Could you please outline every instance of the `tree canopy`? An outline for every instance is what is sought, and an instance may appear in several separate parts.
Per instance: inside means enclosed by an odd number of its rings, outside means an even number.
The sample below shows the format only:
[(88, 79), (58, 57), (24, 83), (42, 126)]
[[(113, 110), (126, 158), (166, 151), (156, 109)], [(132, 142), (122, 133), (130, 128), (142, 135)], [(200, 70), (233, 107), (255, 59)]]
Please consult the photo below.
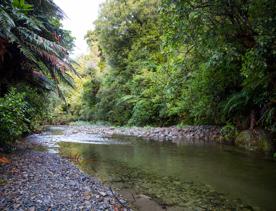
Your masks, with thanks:
[[(276, 114), (275, 99), (276, 95), (275, 66), (275, 2), (267, 0), (254, 0), (250, 1), (236, 0), (225, 1), (211, 0), (179, 0), (175, 1), (165, 0), (136, 1), (132, 0), (108, 0), (102, 6), (100, 15), (95, 23), (95, 29), (87, 34), (87, 40), (91, 48), (97, 47), (99, 60), (91, 72), (91, 80), (85, 85), (84, 100), (92, 112), (89, 119), (96, 120), (105, 120), (115, 124), (148, 125), (199, 124), (214, 124), (223, 125), (229, 123), (241, 128), (264, 127), (271, 130), (275, 130)], [(96, 71), (104, 73), (96, 76)]]

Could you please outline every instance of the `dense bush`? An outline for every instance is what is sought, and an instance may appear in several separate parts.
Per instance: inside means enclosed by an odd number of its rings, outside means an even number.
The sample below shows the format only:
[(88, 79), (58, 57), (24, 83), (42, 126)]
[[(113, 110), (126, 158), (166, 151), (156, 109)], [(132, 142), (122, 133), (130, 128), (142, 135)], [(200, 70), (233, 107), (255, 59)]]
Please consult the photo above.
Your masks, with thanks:
[(129, 0), (112, 0), (104, 3), (94, 31), (88, 33), (87, 39), (91, 49), (98, 48), (98, 61), (93, 58), (97, 64), (95, 68), (104, 73), (99, 76), (96, 71), (91, 71), (91, 78), (97, 78), (98, 84), (96, 90), (93, 85), (85, 87), (85, 93), (92, 93), (91, 100), (87, 95), (83, 99), (86, 111), (91, 111), (89, 116), (94, 120), (103, 120), (118, 124), (147, 125), (204, 124), (232, 125), (241, 129), (247, 128), (262, 127), (276, 132), (275, 75), (276, 66), (275, 61), (276, 44), (275, 33), (275, 2), (266, 0), (241, 1), (237, 0), (225, 1), (208, 1), (194, 0), (180, 1), (162, 0), (139, 1)]
[(6, 96), (0, 99), (0, 133), (1, 145), (9, 144), (10, 143), (14, 140), (22, 135), (23, 133), (28, 131), (28, 127), (27, 124), (29, 120), (26, 116), (27, 111), (28, 113), (28, 107), (27, 103), (24, 99), (25, 95), (24, 93), (17, 93), (15, 89), (11, 89), (8, 94), (4, 95)]
[(23, 135), (28, 133), (34, 130), (38, 129), (38, 127), (42, 122), (46, 120), (47, 115), (47, 111), (46, 107), (47, 103), (45, 98), (35, 90), (29, 87), (20, 85), (16, 88), (11, 88), (7, 94), (4, 97), (0, 98), (0, 145), (2, 146), (12, 144), (15, 140), (19, 138)]
[[(26, 133), (36, 130), (40, 124), (48, 119), (48, 112), (49, 108), (54, 107), (55, 99), (55, 95), (64, 96), (61, 90), (63, 82), (73, 87), (72, 76), (76, 73), (71, 64), (71, 60), (69, 54), (73, 47), (73, 42), (74, 38), (70, 35), (70, 31), (64, 30), (61, 23), (64, 15), (61, 9), (51, 0), (43, 0), (39, 1), (33, 0), (1, 0), (0, 7), (0, 109), (0, 145), (12, 144), (12, 142)], [(51, 93), (54, 97), (46, 96)], [(54, 99), (50, 103), (49, 99)], [(55, 90), (57, 94), (53, 94)]]

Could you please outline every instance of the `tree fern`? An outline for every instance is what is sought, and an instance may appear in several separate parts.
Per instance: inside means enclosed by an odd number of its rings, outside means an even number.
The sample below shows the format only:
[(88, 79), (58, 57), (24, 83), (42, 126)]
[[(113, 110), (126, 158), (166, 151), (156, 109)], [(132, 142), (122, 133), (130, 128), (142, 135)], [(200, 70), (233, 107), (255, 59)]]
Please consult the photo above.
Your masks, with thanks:
[(68, 50), (56, 39), (55, 35), (57, 31), (62, 32), (64, 31), (52, 22), (53, 18), (58, 22), (63, 16), (63, 12), (50, 0), (33, 1), (29, 0), (27, 5), (24, 1), (13, 0), (15, 1), (4, 0), (0, 7), (0, 38), (7, 41), (18, 49), (22, 56), (19, 61), (22, 63), (28, 63), (31, 65), (26, 65), (23, 69), (27, 67), (32, 71), (38, 71), (42, 73), (44, 77), (48, 77), (48, 79), (53, 81), (52, 85), (57, 86), (60, 80), (72, 86), (72, 82), (67, 71), (70, 71), (76, 74), (75, 70), (69, 62), (68, 55)]
[(233, 95), (229, 98), (224, 108), (224, 113), (228, 115), (232, 113), (233, 112), (238, 112), (236, 111), (240, 110), (246, 106), (249, 102), (250, 97), (248, 95), (246, 92), (241, 92)]

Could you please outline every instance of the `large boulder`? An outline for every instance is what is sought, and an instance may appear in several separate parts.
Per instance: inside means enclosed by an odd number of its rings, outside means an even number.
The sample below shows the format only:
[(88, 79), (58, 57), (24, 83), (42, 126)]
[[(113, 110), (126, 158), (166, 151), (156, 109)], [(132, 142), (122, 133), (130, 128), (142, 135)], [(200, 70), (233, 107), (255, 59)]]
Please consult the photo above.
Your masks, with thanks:
[(270, 137), (268, 133), (263, 130), (259, 129), (255, 130), (247, 130), (241, 131), (238, 135), (235, 140), (235, 144), (239, 147), (243, 148), (247, 150), (255, 151), (272, 152), (273, 150), (273, 145)]

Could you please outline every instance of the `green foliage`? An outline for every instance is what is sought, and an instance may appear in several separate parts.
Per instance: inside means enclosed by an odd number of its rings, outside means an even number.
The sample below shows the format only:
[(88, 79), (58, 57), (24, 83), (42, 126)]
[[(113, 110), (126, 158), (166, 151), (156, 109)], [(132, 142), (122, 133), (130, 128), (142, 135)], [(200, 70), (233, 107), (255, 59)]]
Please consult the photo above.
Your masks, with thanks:
[[(27, 4), (24, 0), (3, 0), (0, 5), (0, 49), (0, 70), (2, 78), (0, 85), (7, 89), (10, 83), (17, 81), (24, 82), (28, 81), (34, 83), (38, 87), (55, 90), (56, 88), (60, 92), (58, 85), (60, 81), (65, 82), (72, 86), (72, 78), (69, 72), (76, 73), (70, 62), (68, 55), (68, 50), (71, 50), (73, 41), (69, 31), (63, 30), (60, 22), (63, 17), (63, 13), (51, 0), (35, 1), (29, 0)], [(0, 90), (0, 94), (4, 94), (5, 91)]]
[(248, 128), (250, 123), (271, 129), (271, 122), (275, 120), (275, 116), (269, 115), (270, 119), (270, 125), (262, 122), (263, 116), (276, 106), (271, 100), (275, 94), (275, 78), (270, 74), (275, 74), (275, 61), (271, 60), (275, 52), (275, 45), (270, 45), (275, 42), (275, 37), (271, 32), (276, 30), (271, 21), (275, 18), (275, 5), (270, 1), (263, 0), (259, 1), (244, 2), (240, 1), (230, 1), (227, 3), (219, 1), (191, 1), (164, 1), (161, 9), (166, 30), (164, 35), (165, 45), (168, 49), (175, 50), (182, 43), (190, 50), (181, 64), (187, 68), (189, 77), (186, 82), (187, 86), (184, 88), (183, 95), (182, 108), (188, 115), (188, 119), (195, 123), (208, 123), (223, 124), (230, 122), (241, 128)]
[(189, 0), (185, 1), (155, 0), (148, 1), (120, 0), (110, 0), (103, 4), (100, 15), (95, 24), (95, 30), (89, 32), (86, 37), (91, 50), (97, 48), (96, 60), (94, 67), (90, 72), (90, 78), (84, 87), (83, 102), (86, 115), (89, 120), (101, 120), (108, 121), (114, 124), (147, 125), (200, 124), (209, 124), (226, 125), (223, 130), (228, 138), (232, 137), (236, 128), (241, 129), (252, 127), (262, 127), (271, 131), (275, 130), (276, 115), (275, 110), (276, 85), (275, 76), (275, 16), (276, 7), (272, 1), (266, 0), (241, 1), (233, 0), (225, 2), (216, 0), (212, 1)]
[(23, 93), (16, 93), (16, 89), (11, 89), (8, 94), (5, 95), (5, 97), (0, 99), (0, 119), (1, 125), (0, 123), (1, 130), (0, 128), (1, 145), (4, 145), (9, 143), (15, 139), (21, 136), (23, 133), (28, 131), (28, 128), (26, 123), (29, 122), (29, 118), (28, 120), (25, 115), (28, 109), (27, 104), (24, 100), (25, 94)]
[(69, 31), (62, 28), (61, 21), (64, 15), (60, 8), (51, 0), (43, 0), (39, 1), (33, 0), (3, 0), (0, 4), (0, 109), (0, 144), (5, 145), (10, 144), (23, 135), (37, 129), (40, 125), (49, 120), (53, 116), (49, 114), (53, 107), (56, 107), (56, 95), (63, 96), (62, 89), (66, 84), (73, 87), (73, 76), (76, 72), (72, 65), (68, 55), (72, 49), (74, 40)]
[(228, 123), (221, 129), (221, 133), (223, 136), (225, 141), (230, 142), (232, 142), (233, 144), (234, 140), (238, 134), (238, 130), (237, 129), (233, 124), (229, 123)]
[(38, 128), (38, 126), (41, 122), (46, 120), (47, 110), (45, 109), (47, 100), (43, 97), (35, 90), (25, 85), (21, 85), (16, 88), (11, 88), (7, 94), (4, 97), (0, 98), (0, 141), (1, 139), (0, 145), (2, 146), (10, 144), (15, 140), (20, 137), (24, 134), (28, 133)]
[[(154, 112), (149, 115), (145, 113), (152, 103), (146, 99), (148, 94), (142, 94), (144, 89), (138, 84), (140, 82), (146, 85), (145, 81), (150, 79), (145, 75), (148, 70), (156, 70), (158, 63), (162, 58), (158, 41), (161, 33), (158, 18), (158, 9), (159, 1), (153, 0), (149, 1), (112, 1), (106, 2), (96, 23), (96, 31), (87, 33), (87, 39), (92, 49), (96, 46), (98, 49), (98, 56), (100, 59), (97, 64), (97, 72), (92, 72), (91, 81), (84, 86), (84, 109), (90, 118), (90, 120), (103, 120), (119, 125), (153, 123), (152, 118), (157, 119), (153, 116)], [(133, 92), (131, 99), (127, 97)], [(96, 73), (103, 72), (100, 75)]]
[(25, 1), (23, 0), (13, 0), (12, 3), (13, 7), (19, 10), (19, 11), (24, 13), (25, 14), (33, 9), (33, 6), (30, 4), (25, 3)]
[(50, 105), (50, 101), (49, 96), (52, 93), (43, 93), (37, 89), (27, 86), (23, 84), (20, 84), (16, 86), (16, 91), (25, 95), (24, 100), (27, 104), (28, 109), (27, 109), (25, 113), (24, 112), (25, 117), (30, 121), (26, 122), (28, 128), (30, 132), (39, 129), (42, 124), (47, 122), (49, 119), (49, 113), (50, 113), (52, 109), (49, 105)]

